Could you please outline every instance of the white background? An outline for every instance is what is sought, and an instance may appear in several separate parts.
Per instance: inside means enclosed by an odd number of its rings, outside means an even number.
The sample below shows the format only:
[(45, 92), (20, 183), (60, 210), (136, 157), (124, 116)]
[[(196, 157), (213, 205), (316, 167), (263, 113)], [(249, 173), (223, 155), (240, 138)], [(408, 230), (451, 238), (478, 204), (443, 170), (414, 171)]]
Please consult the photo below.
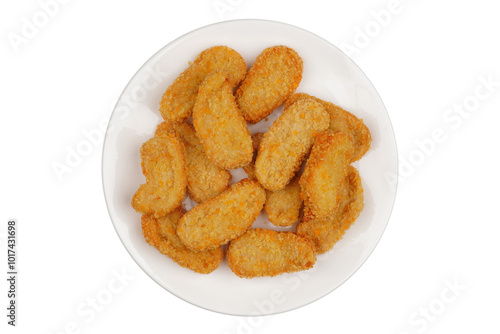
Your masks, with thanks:
[[(500, 55), (498, 11), (491, 0), (462, 1), (392, 0), (333, 1), (200, 0), (196, 1), (60, 1), (58, 7), (42, 5), (51, 1), (3, 1), (0, 7), (1, 36), (0, 89), (1, 129), (0, 254), (6, 254), (6, 223), (12, 217), (18, 220), (18, 327), (6, 326), (7, 284), (3, 277), (0, 285), (1, 331), (11, 333), (101, 333), (157, 332), (190, 333), (296, 333), (313, 332), (362, 333), (499, 333), (500, 325), (496, 318), (500, 311), (499, 237), (499, 159)], [(101, 155), (103, 139), (96, 135), (87, 155), (59, 178), (54, 170), (53, 163), (65, 164), (66, 157), (106, 122), (120, 93), (137, 69), (154, 53), (174, 39), (194, 29), (211, 23), (240, 18), (264, 18), (296, 25), (321, 36), (340, 47), (352, 46), (348, 53), (375, 85), (391, 116), (399, 151), (401, 176), (393, 213), (380, 243), (361, 269), (338, 289), (313, 304), (282, 314), (260, 318), (242, 318), (214, 313), (182, 301), (156, 284), (134, 263), (117, 236), (107, 213), (101, 182)], [(2, 276), (6, 275), (6, 256), (0, 256)], [(27, 22), (38, 23), (36, 30), (26, 31)]]

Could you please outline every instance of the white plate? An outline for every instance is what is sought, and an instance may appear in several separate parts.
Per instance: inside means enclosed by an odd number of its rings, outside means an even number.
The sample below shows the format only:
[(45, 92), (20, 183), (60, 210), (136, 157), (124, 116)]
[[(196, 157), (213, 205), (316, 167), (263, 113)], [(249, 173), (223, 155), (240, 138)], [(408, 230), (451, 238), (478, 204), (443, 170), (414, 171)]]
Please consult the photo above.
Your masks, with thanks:
[[(222, 313), (245, 316), (274, 314), (294, 309), (312, 302), (332, 291), (344, 282), (363, 264), (378, 242), (386, 226), (394, 203), (396, 188), (385, 176), (397, 174), (397, 153), (393, 130), (387, 112), (375, 89), (363, 73), (348, 57), (327, 41), (303, 29), (277, 22), (258, 20), (237, 20), (214, 24), (193, 31), (175, 40), (153, 55), (138, 71), (125, 88), (111, 117), (105, 139), (102, 165), (104, 193), (110, 216), (118, 235), (131, 256), (150, 277), (171, 293), (186, 301), (203, 308)], [(305, 92), (335, 103), (364, 119), (372, 134), (372, 149), (355, 166), (359, 171), (364, 185), (365, 207), (359, 218), (330, 252), (319, 256), (314, 268), (307, 271), (267, 278), (242, 279), (233, 274), (224, 260), (217, 270), (207, 275), (198, 274), (181, 267), (146, 243), (141, 233), (140, 216), (131, 206), (131, 199), (140, 184), (145, 182), (140, 165), (139, 149), (142, 143), (152, 136), (161, 118), (158, 109), (160, 99), (165, 90), (201, 51), (213, 45), (226, 45), (241, 53), (249, 67), (264, 48), (275, 45), (286, 45), (296, 50), (304, 61), (304, 75), (297, 92)], [(282, 112), (280, 108), (269, 117), (268, 123), (249, 126), (252, 133), (266, 128)], [(263, 212), (254, 225), (273, 228)], [(233, 182), (242, 179), (244, 173), (236, 169)]]

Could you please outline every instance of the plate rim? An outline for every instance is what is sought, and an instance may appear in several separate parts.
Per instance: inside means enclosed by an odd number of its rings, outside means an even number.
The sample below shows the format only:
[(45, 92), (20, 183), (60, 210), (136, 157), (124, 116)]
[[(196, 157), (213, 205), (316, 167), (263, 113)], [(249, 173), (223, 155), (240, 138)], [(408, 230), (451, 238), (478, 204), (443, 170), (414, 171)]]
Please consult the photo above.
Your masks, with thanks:
[[(103, 141), (103, 146), (101, 154), (101, 180), (105, 202), (108, 214), (114, 229), (120, 241), (127, 252), (132, 259), (147, 276), (155, 282), (163, 289), (183, 301), (205, 310), (221, 314), (240, 317), (243, 316), (247, 317), (270, 316), (292, 311), (311, 304), (327, 296), (344, 284), (361, 268), (371, 255), (381, 240), (389, 223), (396, 201), (398, 190), (399, 161), (397, 153), (397, 143), (393, 125), (386, 107), (379, 93), (369, 78), (357, 63), (338, 47), (327, 39), (308, 30), (295, 25), (274, 20), (262, 19), (234, 19), (224, 21), (211, 23), (194, 29), (183, 34), (167, 43), (159, 49), (144, 62), (134, 73), (130, 78), (120, 94), (109, 117), (109, 121), (107, 125)], [(196, 303), (180, 295), (167, 287), (154, 275), (150, 274), (146, 264), (141, 262), (133, 255), (126, 242), (118, 230), (117, 224), (111, 214), (110, 206), (106, 192), (105, 169), (105, 154), (108, 141), (108, 137), (109, 129), (116, 110), (134, 79), (141, 73), (148, 64), (164, 50), (173, 46), (178, 42), (201, 30), (216, 26), (236, 24), (242, 24), (247, 23), (256, 24), (261, 23), (278, 25), (302, 31), (321, 40), (337, 50), (344, 58), (362, 74), (374, 91), (377, 99), (385, 112), (391, 136), (391, 141), (394, 146), (395, 156), (394, 167), (394, 171), (396, 175), (390, 206), (387, 214), (387, 218), (380, 232), (380, 236), (373, 244), (364, 258), (354, 270), (342, 280), (342, 282), (320, 296), (306, 302), (281, 310), (269, 313), (249, 314), (232, 313), (214, 309)]]

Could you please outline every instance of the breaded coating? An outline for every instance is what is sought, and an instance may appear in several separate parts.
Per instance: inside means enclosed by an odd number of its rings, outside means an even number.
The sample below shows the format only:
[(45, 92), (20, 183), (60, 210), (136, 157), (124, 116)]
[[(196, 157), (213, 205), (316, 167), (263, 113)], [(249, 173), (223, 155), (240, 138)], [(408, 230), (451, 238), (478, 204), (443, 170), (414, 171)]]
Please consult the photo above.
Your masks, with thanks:
[(183, 142), (186, 150), (187, 163), (188, 167), (187, 174), (187, 189), (189, 197), (197, 203), (201, 203), (208, 199), (216, 196), (228, 188), (232, 177), (230, 172), (217, 166), (211, 161), (207, 157), (199, 139), (196, 135), (194, 127), (190, 124), (186, 123), (176, 123), (172, 124), (167, 122), (161, 122), (157, 128), (155, 134), (173, 131), (179, 135)]
[[(292, 226), (298, 219), (302, 205), (302, 200), (300, 196), (300, 186), (298, 182), (299, 178), (295, 178), (283, 189), (275, 191), (266, 190), (266, 201), (264, 207), (270, 222), (277, 226)], [(263, 133), (258, 132), (252, 135), (252, 140), (254, 155), (252, 162), (243, 168), (250, 180), (257, 180), (255, 174), (255, 161), (260, 143), (263, 137)]]
[(280, 232), (264, 229), (251, 229), (238, 238), (230, 242), (226, 255), (230, 269), (238, 276), (244, 278), (249, 278), (265, 276), (275, 276), (284, 273), (300, 271), (312, 268), (316, 261), (315, 251), (313, 245), (307, 240), (292, 232)]
[(144, 143), (141, 147), (140, 153), (142, 161), (141, 163), (143, 172), (146, 178), (146, 183), (141, 185), (132, 198), (132, 206), (138, 212), (144, 214), (151, 214), (157, 218), (164, 216), (179, 206), (184, 199), (187, 185), (187, 164), (185, 148), (179, 137), (173, 133), (166, 133), (166, 134), (155, 136)]
[[(184, 207), (182, 205), (172, 211), (168, 214), (164, 216), (159, 218), (155, 218), (151, 216), (149, 217), (156, 220), (157, 231), (161, 238), (170, 238), (172, 235), (176, 237), (176, 240), (180, 242), (177, 236), (176, 231), (177, 226), (178, 222), (185, 213)], [(149, 215), (143, 215), (143, 219), (148, 216)], [(174, 244), (180, 245), (176, 241)]]
[(292, 104), (301, 99), (312, 98), (323, 105), (324, 109), (330, 114), (330, 122), (329, 129), (333, 131), (341, 131), (352, 137), (352, 139), (354, 146), (353, 162), (358, 160), (370, 149), (372, 138), (369, 130), (362, 120), (351, 113), (336, 105), (330, 102), (325, 101), (305, 93), (297, 93), (290, 96), (285, 102), (285, 109), (291, 106)]
[(329, 121), (329, 115), (319, 103), (311, 99), (303, 99), (294, 104), (289, 108), (285, 110), (264, 135), (260, 144), (257, 157), (255, 164), (255, 173), (259, 182), (268, 190), (276, 190), (283, 189), (291, 180), (308, 153), (314, 141), (314, 136), (318, 133), (323, 131), (328, 127)]
[(331, 250), (334, 246), (344, 235), (347, 229), (356, 221), (363, 209), (364, 205), (363, 187), (359, 173), (353, 166), (349, 166), (347, 178), (340, 194), (340, 204), (333, 217), (325, 220), (319, 220), (312, 218), (306, 206), (302, 221), (297, 224), (296, 233), (310, 240), (315, 245), (316, 253), (321, 254)]
[[(298, 219), (302, 205), (302, 200), (300, 196), (300, 186), (298, 182), (298, 177), (289, 183), (285, 188), (275, 191), (266, 190), (266, 201), (264, 207), (270, 222), (277, 226), (292, 226)], [(248, 176), (249, 179), (253, 180), (257, 180), (255, 174), (255, 161), (260, 143), (264, 134), (259, 132), (252, 135), (252, 141), (254, 152), (254, 156), (252, 162), (243, 168)]]
[(208, 75), (202, 85), (200, 86), (193, 111), (193, 122), (196, 132), (205, 150), (207, 157), (218, 166), (225, 169), (235, 169), (246, 165), (251, 162), (252, 156), (252, 144), (251, 135), (246, 123), (236, 105), (232, 91), (232, 87), (227, 79), (227, 71), (217, 70)]
[(298, 177), (295, 177), (285, 188), (275, 191), (266, 191), (266, 200), (264, 208), (268, 216), (269, 221), (276, 226), (291, 226), (298, 220), (303, 201), (302, 201), (300, 193), (301, 191)]
[(181, 266), (203, 274), (207, 274), (217, 269), (223, 258), (223, 252), (221, 247), (205, 252), (194, 252), (183, 245), (176, 233), (176, 229), (178, 222), (185, 212), (180, 208), (178, 208), (165, 216), (158, 219), (150, 215), (143, 215), (141, 221), (142, 230), (145, 240), (151, 245), (159, 250), (159, 252), (169, 257)]
[(307, 160), (304, 171), (300, 178), (301, 196), (313, 217), (321, 220), (332, 216), (340, 203), (340, 195), (348, 170), (351, 160), (353, 150), (353, 146), (349, 136), (340, 131), (334, 132), (327, 130), (316, 137), (310, 154)]
[(177, 133), (176, 128), (177, 125), (180, 124), (184, 124), (181, 122), (175, 122), (163, 121), (157, 125), (154, 135), (159, 135), (163, 133), (173, 133), (171, 132)]
[(303, 61), (296, 51), (286, 46), (275, 46), (264, 49), (257, 58), (239, 87), (235, 94), (237, 103), (246, 121), (250, 123), (256, 123), (270, 114), (273, 110), (284, 102), (297, 88), (302, 78), (303, 66)]
[(260, 186), (258, 182), (244, 179), (236, 183), (216, 197), (199, 204), (185, 214), (181, 219), (177, 229), (177, 233), (183, 243), (189, 248), (195, 251), (203, 251), (215, 248), (226, 243), (244, 233), (253, 223), (259, 215), (263, 207), (265, 200), (265, 190)]
[(257, 156), (258, 150), (258, 148), (263, 137), (264, 133), (258, 132), (251, 136), (252, 139), (253, 155), (252, 161), (247, 165), (242, 167), (250, 180), (257, 180), (257, 178), (255, 174), (255, 161)]
[(168, 87), (160, 102), (160, 112), (163, 118), (167, 121), (182, 121), (191, 117), (198, 89), (208, 74), (217, 69), (225, 69), (229, 74), (228, 80), (231, 87), (235, 87), (244, 77), (246, 73), (246, 65), (245, 61), (239, 53), (232, 49), (226, 46), (215, 46), (202, 51), (190, 66), (175, 79), (171, 86)]

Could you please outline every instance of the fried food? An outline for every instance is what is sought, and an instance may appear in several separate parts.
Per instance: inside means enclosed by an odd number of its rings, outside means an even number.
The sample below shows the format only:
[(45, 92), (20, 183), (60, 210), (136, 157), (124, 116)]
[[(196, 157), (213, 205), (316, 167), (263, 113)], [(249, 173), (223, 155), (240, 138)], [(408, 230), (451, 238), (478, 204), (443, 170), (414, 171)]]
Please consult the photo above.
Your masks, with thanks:
[(311, 99), (303, 99), (294, 104), (289, 108), (285, 110), (264, 135), (260, 144), (255, 165), (255, 173), (259, 182), (268, 190), (276, 190), (283, 189), (291, 180), (305, 158), (314, 142), (314, 136), (328, 127), (329, 121), (329, 115), (319, 103)]
[(329, 114), (330, 116), (330, 122), (329, 129), (333, 131), (341, 131), (351, 136), (354, 146), (354, 153), (352, 159), (353, 162), (358, 160), (365, 155), (366, 152), (370, 149), (372, 138), (369, 130), (362, 120), (351, 113), (336, 105), (330, 102), (325, 101), (305, 93), (297, 93), (290, 96), (285, 102), (285, 109), (289, 107), (298, 100), (303, 99), (311, 98), (320, 103)]
[(308, 159), (307, 160), (304, 171), (300, 178), (301, 194), (305, 204), (309, 209), (311, 215), (317, 219), (325, 219), (332, 216), (340, 203), (340, 195), (351, 160), (353, 149), (352, 143), (347, 134), (337, 131), (336, 133), (329, 130), (322, 133), (317, 136)]
[(264, 133), (260, 132), (256, 133), (251, 136), (252, 140), (253, 156), (252, 160), (248, 165), (244, 166), (243, 167), (243, 168), (249, 179), (253, 180), (257, 180), (257, 178), (255, 174), (255, 161), (257, 156), (258, 148), (263, 137)]
[(228, 72), (220, 70), (216, 70), (207, 76), (202, 85), (200, 86), (193, 111), (193, 123), (197, 134), (205, 150), (207, 157), (218, 166), (225, 169), (235, 169), (246, 165), (251, 162), (252, 156), (252, 143), (251, 136), (245, 121), (237, 107), (232, 91), (232, 86), (228, 79)]
[(157, 125), (154, 135), (159, 135), (165, 133), (177, 133), (176, 128), (176, 126), (184, 123), (176, 122), (163, 121)]
[(235, 94), (237, 103), (246, 121), (250, 123), (256, 123), (270, 114), (273, 110), (284, 102), (297, 88), (302, 78), (303, 66), (303, 62), (300, 56), (291, 48), (284, 46), (273, 46), (263, 50), (261, 54), (256, 58), (255, 62), (250, 69)]
[(208, 159), (202, 146), (200, 141), (196, 135), (194, 127), (190, 124), (186, 123), (176, 123), (172, 124), (167, 122), (163, 122), (159, 124), (155, 133), (156, 135), (167, 132), (174, 132), (178, 134), (182, 140), (186, 149), (187, 167), (187, 191), (190, 198), (198, 203), (202, 203), (208, 199), (216, 196), (228, 188), (232, 177), (230, 172), (217, 166)]
[(245, 61), (238, 52), (226, 46), (215, 46), (202, 51), (190, 66), (176, 78), (172, 84), (167, 89), (160, 102), (160, 112), (163, 118), (167, 121), (182, 121), (191, 117), (198, 89), (208, 74), (217, 69), (222, 69), (227, 70), (229, 74), (228, 81), (231, 87), (235, 87), (245, 76), (246, 72), (246, 65)]
[(244, 278), (250, 278), (264, 276), (275, 276), (284, 273), (294, 272), (312, 268), (316, 261), (314, 248), (309, 241), (292, 232), (280, 232), (264, 229), (251, 229), (238, 238), (230, 242), (226, 255), (230, 269), (238, 276)]
[(304, 210), (304, 215), (302, 221), (297, 224), (296, 233), (301, 236), (308, 239), (315, 245), (316, 253), (321, 254), (331, 250), (334, 246), (344, 235), (347, 229), (356, 221), (363, 209), (364, 205), (363, 187), (359, 173), (353, 166), (348, 166), (348, 173), (340, 194), (340, 203), (333, 217), (323, 220), (316, 219), (311, 216), (307, 207)]
[(259, 215), (263, 207), (265, 200), (265, 190), (260, 186), (258, 182), (244, 179), (236, 183), (216, 197), (199, 204), (185, 214), (181, 219), (177, 228), (177, 233), (182, 242), (189, 248), (195, 251), (203, 251), (219, 247), (242, 234), (250, 227)]
[[(266, 201), (264, 207), (270, 222), (277, 226), (292, 226), (298, 219), (300, 214), (300, 210), (302, 206), (302, 200), (300, 196), (300, 186), (298, 182), (298, 177), (289, 183), (285, 188), (275, 191), (266, 190)], [(259, 132), (252, 135), (252, 140), (254, 155), (252, 162), (243, 168), (250, 180), (257, 180), (255, 174), (255, 161), (260, 143), (264, 134)]]
[[(160, 111), (164, 121), (157, 126), (154, 137), (145, 142), (141, 148), (141, 167), (146, 179), (132, 198), (132, 207), (142, 215), (141, 224), (145, 240), (181, 266), (203, 274), (213, 272), (222, 262), (226, 244), (228, 267), (241, 278), (268, 277), (313, 268), (317, 255), (330, 251), (356, 220), (364, 207), (363, 189), (359, 173), (351, 164), (363, 157), (370, 148), (372, 137), (363, 120), (334, 104), (304, 93), (294, 93), (302, 80), (303, 61), (296, 51), (286, 46), (280, 45), (263, 49), (247, 73), (245, 60), (234, 50), (226, 46), (215, 46), (202, 51), (165, 91), (160, 102)], [(265, 133), (256, 133), (251, 136), (247, 123), (254, 124), (268, 116), (283, 103), (284, 111)], [(276, 226), (293, 228), (296, 232), (281, 232), (251, 227), (263, 209), (267, 212), (268, 220)], [(232, 176), (229, 170), (242, 167), (249, 177), (230, 186)], [(186, 213), (181, 204), (187, 191), (190, 198), (199, 203)], [(304, 173), (298, 172), (302, 165)]]
[(276, 226), (282, 226), (284, 227), (291, 226), (298, 220), (303, 201), (301, 200), (299, 179), (296, 177), (283, 189), (275, 191), (266, 191), (266, 200), (264, 208), (268, 216), (269, 221)]
[(187, 182), (187, 164), (185, 148), (180, 139), (175, 133), (169, 133), (158, 136), (155, 136), (144, 143), (141, 147), (140, 153), (142, 161), (141, 163), (143, 172), (146, 178), (146, 183), (141, 185), (132, 198), (132, 206), (138, 212), (144, 214), (150, 214), (157, 218), (164, 216), (179, 206), (185, 197)]
[(151, 245), (159, 250), (159, 252), (169, 257), (181, 266), (203, 274), (207, 274), (217, 269), (223, 258), (223, 252), (221, 247), (209, 251), (196, 253), (184, 246), (180, 240), (176, 233), (176, 229), (178, 222), (184, 213), (183, 208), (178, 208), (161, 218), (156, 218), (151, 215), (143, 215), (141, 221), (142, 230), (145, 240)]

